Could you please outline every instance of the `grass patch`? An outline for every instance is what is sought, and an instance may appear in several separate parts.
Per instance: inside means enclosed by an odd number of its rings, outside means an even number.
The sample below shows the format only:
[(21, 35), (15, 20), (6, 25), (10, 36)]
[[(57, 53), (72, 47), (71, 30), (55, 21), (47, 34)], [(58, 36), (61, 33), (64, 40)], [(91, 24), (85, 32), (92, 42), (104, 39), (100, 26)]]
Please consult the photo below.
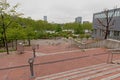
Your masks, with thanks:
[[(8, 52), (4, 49), (0, 49), (0, 53), (4, 52)], [(8, 51), (17, 51), (15, 49), (11, 49)]]

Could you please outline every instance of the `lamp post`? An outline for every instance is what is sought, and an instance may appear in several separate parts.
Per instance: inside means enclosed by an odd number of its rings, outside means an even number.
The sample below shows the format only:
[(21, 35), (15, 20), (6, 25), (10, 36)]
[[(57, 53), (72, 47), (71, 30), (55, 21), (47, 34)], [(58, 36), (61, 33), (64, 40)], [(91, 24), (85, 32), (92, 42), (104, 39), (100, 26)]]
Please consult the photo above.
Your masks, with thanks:
[(34, 72), (33, 68), (34, 58), (29, 58), (28, 62), (30, 67), (31, 76), (29, 77), (34, 78)]
[(33, 52), (33, 57), (35, 58), (36, 57), (35, 52), (35, 48), (36, 50), (35, 46), (32, 46)]

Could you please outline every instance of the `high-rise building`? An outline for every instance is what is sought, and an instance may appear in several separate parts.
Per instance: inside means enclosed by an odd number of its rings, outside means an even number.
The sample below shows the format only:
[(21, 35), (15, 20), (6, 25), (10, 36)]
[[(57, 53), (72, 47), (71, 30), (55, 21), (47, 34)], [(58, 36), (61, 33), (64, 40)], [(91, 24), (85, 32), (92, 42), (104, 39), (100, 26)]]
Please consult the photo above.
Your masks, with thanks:
[(44, 16), (44, 21), (47, 21), (47, 16)]
[(76, 17), (75, 20), (76, 23), (82, 23), (82, 17)]

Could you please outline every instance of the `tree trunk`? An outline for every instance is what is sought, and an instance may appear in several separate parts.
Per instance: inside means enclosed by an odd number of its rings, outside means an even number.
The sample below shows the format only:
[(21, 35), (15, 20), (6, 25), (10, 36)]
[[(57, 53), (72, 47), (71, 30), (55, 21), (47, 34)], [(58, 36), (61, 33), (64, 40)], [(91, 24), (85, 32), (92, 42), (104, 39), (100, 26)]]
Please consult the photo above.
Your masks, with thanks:
[(7, 42), (6, 31), (6, 27), (4, 21), (4, 17), (1, 13), (2, 26), (3, 32), (3, 42), (5, 46), (7, 53), (8, 54), (9, 54), (8, 43)]
[(105, 34), (105, 38), (103, 39), (107, 39), (107, 31)]
[(8, 55), (9, 53), (9, 52), (7, 40), (6, 34), (5, 29), (3, 33), (5, 45), (7, 53)]
[(17, 38), (15, 41), (16, 47), (16, 51), (17, 49)]
[(105, 38), (103, 39), (107, 39), (109, 31), (108, 27), (110, 26), (108, 26), (106, 27)]
[(2, 39), (2, 43), (3, 41), (2, 47), (5, 47), (5, 41), (3, 37)]
[(12, 48), (14, 48), (14, 41), (12, 39)]
[(28, 45), (31, 46), (31, 42), (29, 38), (28, 41)]

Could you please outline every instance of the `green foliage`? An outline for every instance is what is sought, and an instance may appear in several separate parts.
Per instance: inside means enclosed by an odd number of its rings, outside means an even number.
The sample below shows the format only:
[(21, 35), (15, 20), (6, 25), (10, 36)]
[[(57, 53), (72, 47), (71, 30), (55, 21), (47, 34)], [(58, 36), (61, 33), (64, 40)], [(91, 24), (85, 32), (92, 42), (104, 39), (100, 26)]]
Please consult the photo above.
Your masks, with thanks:
[(56, 28), (56, 32), (61, 32), (62, 30), (61, 26), (58, 24), (58, 26)]
[[(9, 38), (16, 39), (14, 38), (21, 39), (31, 39), (44, 38), (44, 39), (48, 38), (63, 37), (67, 37), (65, 38), (72, 36), (70, 37), (75, 37), (71, 35), (73, 34), (73, 33), (69, 31), (62, 31), (62, 28), (65, 29), (70, 30), (74, 30), (74, 33), (77, 34), (84, 34), (84, 30), (87, 29), (91, 29), (91, 25), (90, 27), (91, 24), (86, 24), (70, 23), (64, 24), (61, 28), (61, 25), (59, 24), (54, 24), (48, 23), (44, 21), (40, 20), (36, 21), (29, 18), (23, 18), (17, 17), (16, 20), (16, 22), (13, 22), (9, 28), (7, 32), (8, 39)], [(58, 33), (48, 33), (45, 31), (54, 31)]]
[[(6, 52), (6, 50), (2, 49), (0, 49), (0, 53)], [(11, 49), (8, 51), (15, 51), (15, 49)]]
[(74, 30), (74, 33), (77, 34), (84, 34), (84, 30), (85, 30), (82, 24), (78, 23), (68, 23), (64, 24), (64, 27), (62, 28), (69, 30)]
[(26, 36), (24, 31), (23, 28), (19, 27), (15, 28), (8, 28), (7, 31), (7, 37), (10, 41), (10, 39), (14, 40), (19, 39), (24, 39), (25, 37)]
[(87, 39), (91, 37), (90, 35), (85, 35), (85, 36)]
[(85, 34), (80, 34), (79, 37), (82, 38), (80, 39), (85, 38)]
[[(13, 40), (20, 39), (25, 40), (23, 39), (28, 39), (32, 40), (30, 39), (44, 38), (48, 38), (63, 37), (72, 37), (70, 36), (75, 37), (71, 34), (76, 34), (81, 36), (85, 34), (84, 31), (84, 30), (88, 29), (86, 30), (92, 30), (92, 24), (90, 23), (81, 24), (77, 23), (71, 23), (61, 24), (63, 25), (59, 24), (55, 24), (49, 23), (45, 21), (39, 20), (34, 20), (29, 17), (27, 18), (22, 18), (17, 15), (21, 15), (19, 14), (17, 14), (13, 15), (14, 12), (15, 14), (15, 9), (16, 9), (18, 5), (14, 5), (16, 6), (12, 6), (14, 7), (11, 9), (9, 14), (5, 13), (7, 14), (3, 14), (5, 15), (4, 21), (6, 26), (5, 25), (6, 31), (6, 33), (8, 40), (13, 39)], [(1, 26), (0, 27), (0, 37), (1, 39), (2, 35), (3, 30)], [(54, 31), (57, 33), (48, 33), (45, 31)], [(65, 30), (72, 30), (75, 32), (73, 33), (69, 31), (62, 31)], [(8, 3), (7, 7), (11, 6)], [(2, 23), (0, 18), (0, 24)]]
[(63, 29), (72, 30), (73, 30), (80, 25), (77, 23), (68, 23), (64, 24), (64, 25)]
[(9, 26), (10, 26), (13, 21), (15, 16), (18, 16), (21, 15), (16, 12), (16, 9), (18, 5), (16, 4), (15, 6), (11, 6), (7, 1), (8, 0), (1, 0), (0, 3), (0, 27), (1, 29), (0, 30), (1, 38), (3, 42), (5, 49), (6, 47), (7, 54), (9, 54), (8, 45), (7, 37), (6, 33), (7, 35), (7, 30)]
[(77, 34), (84, 34), (84, 30), (81, 24), (78, 24), (74, 30), (74, 33)]
[(35, 37), (35, 32), (32, 27), (26, 27), (25, 26), (24, 31), (26, 35), (26, 39), (34, 39)]
[(88, 29), (86, 30), (92, 30), (92, 28), (93, 30), (92, 23), (84, 23), (83, 26), (84, 30)]

